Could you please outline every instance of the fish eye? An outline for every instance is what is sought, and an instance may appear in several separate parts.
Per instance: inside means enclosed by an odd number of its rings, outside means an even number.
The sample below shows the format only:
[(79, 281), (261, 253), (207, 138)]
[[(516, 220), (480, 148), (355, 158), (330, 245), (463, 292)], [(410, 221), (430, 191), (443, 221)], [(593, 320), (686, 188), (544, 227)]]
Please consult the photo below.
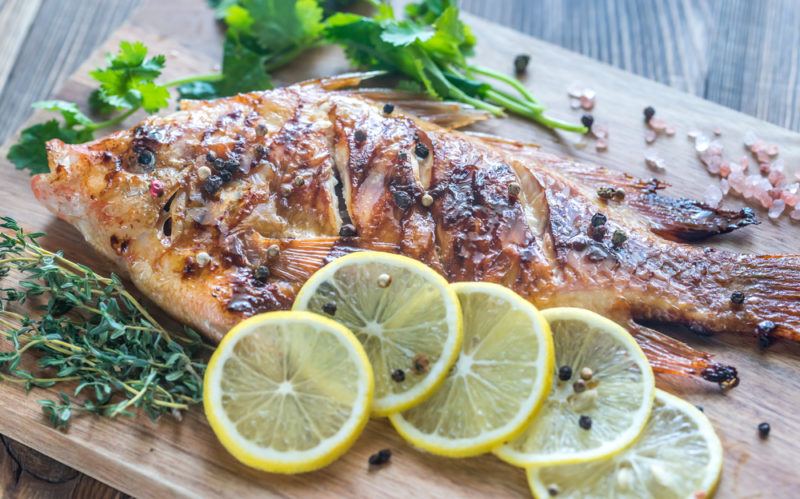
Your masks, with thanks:
[(155, 163), (155, 154), (148, 149), (141, 149), (138, 153), (137, 160), (140, 165), (144, 167), (149, 169), (154, 167)]

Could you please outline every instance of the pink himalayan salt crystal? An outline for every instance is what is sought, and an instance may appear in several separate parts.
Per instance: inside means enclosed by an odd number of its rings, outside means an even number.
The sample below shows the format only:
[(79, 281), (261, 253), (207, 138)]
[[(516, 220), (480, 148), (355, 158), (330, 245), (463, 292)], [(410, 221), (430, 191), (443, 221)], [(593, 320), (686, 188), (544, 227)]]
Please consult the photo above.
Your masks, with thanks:
[(771, 166), (769, 162), (760, 162), (759, 165), (759, 169), (760, 173), (765, 174), (769, 174), (771, 170)]
[(723, 197), (723, 192), (718, 185), (711, 184), (707, 188), (704, 193), (703, 199), (705, 203), (709, 206), (716, 208), (720, 205)]
[(656, 141), (657, 136), (656, 132), (651, 129), (649, 129), (645, 131), (645, 142), (649, 144), (651, 144)]
[(769, 181), (773, 186), (777, 186), (785, 181), (785, 176), (783, 172), (775, 170), (771, 170), (768, 176)]
[(687, 137), (691, 140), (694, 140), (701, 135), (702, 135), (702, 131), (694, 129), (696, 130), (692, 130), (687, 133)]
[(706, 165), (709, 172), (713, 174), (717, 174), (720, 173), (720, 169), (722, 161), (721, 157), (717, 155), (712, 155), (703, 161)]
[(718, 127), (714, 129), (713, 132), (715, 136), (721, 136), (722, 134), (722, 130)]
[(786, 202), (787, 206), (793, 207), (797, 206), (800, 201), (800, 184), (796, 183), (786, 186), (782, 192), (782, 199)]
[(651, 168), (659, 171), (663, 171), (666, 167), (665, 160), (660, 157), (654, 152), (650, 151), (645, 154), (645, 162), (647, 166)]
[(745, 133), (744, 138), (744, 145), (749, 148), (753, 146), (758, 140), (758, 138), (753, 130), (749, 130)]
[(729, 176), (731, 172), (731, 167), (729, 162), (724, 160), (720, 166), (720, 175), (725, 178)]
[(769, 209), (768, 214), (769, 218), (774, 219), (778, 219), (785, 209), (785, 205), (784, 201), (780, 200), (775, 200)]
[(567, 89), (568, 94), (570, 97), (579, 98), (584, 94), (585, 88), (581, 83), (577, 82), (573, 82)]
[(774, 203), (774, 201), (767, 191), (759, 190), (756, 196), (758, 200), (761, 204), (763, 208), (767, 209), (771, 208)]
[(675, 128), (670, 126), (667, 126), (667, 127), (665, 130), (666, 135), (672, 137), (670, 136), (674, 136), (676, 132)]
[(579, 109), (581, 106), (580, 100), (576, 98), (570, 98), (570, 108), (573, 109)]
[(789, 215), (791, 219), (796, 221), (800, 221), (800, 208), (795, 208)]
[(727, 179), (726, 179), (730, 186), (735, 192), (740, 193), (744, 190), (745, 178), (743, 174), (739, 172), (732, 172)]
[(648, 122), (649, 127), (655, 131), (659, 132), (663, 131), (668, 127), (665, 121), (661, 119), (653, 117)]
[(759, 163), (769, 163), (771, 158), (771, 157), (765, 149), (761, 149), (755, 153), (755, 156)]
[(722, 179), (720, 182), (720, 190), (722, 191), (723, 195), (728, 195), (728, 194), (730, 190), (730, 185), (727, 179)]
[(708, 148), (711, 142), (709, 138), (704, 135), (698, 135), (695, 139), (695, 148), (696, 152), (701, 153), (705, 152)]
[(762, 140), (761, 139), (757, 139), (756, 141), (749, 146), (751, 153), (756, 154), (760, 151), (761, 151), (766, 147), (766, 143)]
[(766, 147), (766, 151), (768, 155), (773, 157), (778, 155), (779, 151), (779, 148), (777, 144), (770, 144)]
[(767, 191), (770, 196), (774, 199), (781, 199), (782, 197), (783, 191), (780, 189), (775, 188), (777, 189), (771, 189)]
[(598, 152), (605, 152), (608, 148), (608, 144), (607, 140), (603, 139), (598, 139), (595, 143), (595, 147)]
[(581, 108), (588, 111), (588, 110), (592, 110), (595, 104), (595, 103), (594, 99), (590, 98), (585, 95), (583, 95), (579, 98), (580, 106)]
[(607, 125), (601, 124), (594, 124), (591, 128), (592, 134), (598, 139), (607, 139), (609, 134), (609, 130)]

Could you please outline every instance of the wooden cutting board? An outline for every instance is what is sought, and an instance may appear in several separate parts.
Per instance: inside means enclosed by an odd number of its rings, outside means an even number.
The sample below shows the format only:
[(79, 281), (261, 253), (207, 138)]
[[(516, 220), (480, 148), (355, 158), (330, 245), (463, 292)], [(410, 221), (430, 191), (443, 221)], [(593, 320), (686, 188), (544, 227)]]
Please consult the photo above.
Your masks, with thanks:
[[(324, 470), (302, 476), (282, 476), (257, 472), (240, 465), (223, 450), (208, 427), (201, 410), (191, 410), (180, 423), (167, 418), (153, 424), (143, 418), (110, 420), (92, 417), (77, 418), (66, 433), (48, 427), (35, 400), (55, 395), (40, 389), (29, 395), (11, 384), (0, 384), (0, 432), (128, 493), (141, 497), (190, 496), (440, 496), (521, 496), (529, 494), (524, 473), (489, 456), (454, 461), (427, 455), (404, 444), (385, 420), (373, 420), (349, 454)], [(655, 174), (644, 165), (645, 144), (642, 109), (649, 104), (678, 131), (674, 138), (661, 137), (652, 147), (667, 161), (667, 171), (657, 175), (673, 185), (671, 194), (699, 197), (714, 179), (701, 167), (686, 135), (693, 128), (709, 133), (718, 127), (728, 155), (737, 159), (743, 154), (742, 137), (749, 128), (770, 142), (779, 144), (789, 170), (800, 168), (800, 135), (621, 71), (480, 19), (464, 16), (479, 38), (478, 61), (499, 70), (509, 72), (514, 55), (523, 51), (533, 56), (527, 83), (556, 116), (576, 119), (581, 112), (570, 109), (566, 89), (576, 80), (597, 90), (596, 121), (610, 125), (610, 148), (606, 153), (574, 146), (578, 137), (554, 133), (515, 119), (494, 120), (477, 128), (503, 136), (537, 142), (546, 150), (605, 165), (648, 178)], [(686, 379), (660, 378), (659, 385), (704, 407), (724, 443), (726, 462), (719, 497), (791, 497), (800, 488), (800, 448), (796, 442), (800, 421), (796, 415), (800, 394), (800, 345), (779, 343), (764, 353), (756, 350), (754, 337), (698, 338), (682, 331), (669, 331), (687, 342), (716, 354), (721, 361), (738, 366), (742, 385), (726, 394), (709, 384)], [(91, 87), (86, 71), (100, 64), (104, 53), (114, 51), (120, 39), (139, 40), (168, 57), (167, 78), (208, 72), (220, 58), (220, 34), (203, 0), (149, 1), (56, 93), (57, 97), (84, 103)], [(7, 201), (0, 213), (18, 218), (28, 229), (47, 231), (46, 247), (63, 249), (67, 256), (105, 272), (109, 264), (90, 252), (77, 231), (53, 217), (32, 198), (28, 174), (14, 171), (2, 152), (0, 196)], [(800, 225), (786, 220), (772, 224), (762, 212), (763, 224), (720, 238), (714, 245), (733, 250), (767, 253), (800, 252)], [(321, 49), (303, 56), (296, 64), (279, 75), (281, 83), (337, 73), (350, 69), (338, 49)], [(366, 457), (383, 447), (394, 450), (391, 466), (369, 473)], [(756, 425), (767, 420), (774, 430), (767, 441), (758, 439)]]

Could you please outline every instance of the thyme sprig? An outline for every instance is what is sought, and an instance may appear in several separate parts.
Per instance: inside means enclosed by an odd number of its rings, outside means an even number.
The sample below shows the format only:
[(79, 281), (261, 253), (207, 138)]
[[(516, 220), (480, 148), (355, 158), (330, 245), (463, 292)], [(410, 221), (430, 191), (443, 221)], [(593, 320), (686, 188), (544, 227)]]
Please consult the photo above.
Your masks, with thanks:
[[(9, 346), (0, 350), (0, 380), (22, 384), (27, 391), (34, 387), (45, 388), (68, 382), (76, 383), (72, 396), (62, 392), (57, 400), (39, 401), (53, 426), (65, 428), (73, 414), (81, 412), (100, 414), (105, 416), (132, 415), (141, 410), (154, 420), (167, 412), (179, 417), (181, 412), (202, 399), (202, 377), (206, 366), (204, 353), (212, 347), (205, 345), (197, 333), (187, 327), (181, 333), (169, 332), (129, 293), (117, 275), (101, 276), (85, 266), (66, 259), (61, 252), (46, 251), (38, 242), (43, 233), (26, 233), (13, 218), (0, 216), (0, 280), (12, 275), (18, 280), (13, 287), (0, 287), (0, 337)], [(23, 358), (38, 351), (38, 359), (33, 370), (23, 366)], [(26, 302), (33, 313), (21, 313), (14, 310)]]

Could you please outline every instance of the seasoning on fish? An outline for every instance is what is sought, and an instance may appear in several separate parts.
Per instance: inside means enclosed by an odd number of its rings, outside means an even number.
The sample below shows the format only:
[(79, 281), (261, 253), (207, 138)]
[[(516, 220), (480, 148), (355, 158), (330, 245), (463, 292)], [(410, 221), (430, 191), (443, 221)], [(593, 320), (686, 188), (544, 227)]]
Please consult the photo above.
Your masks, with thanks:
[[(731, 211), (661, 194), (665, 185), (555, 156), (520, 142), (463, 133), (453, 129), (481, 118), (446, 103), (431, 102), (418, 110), (424, 117), (383, 113), (385, 102), (409, 102), (407, 94), (381, 92), (380, 103), (369, 89), (345, 89), (355, 80), (349, 76), (208, 101), (181, 101), (179, 114), (147, 117), (135, 127), (86, 144), (47, 143), (50, 173), (32, 178), (34, 195), (59, 217), (76, 226), (94, 249), (114, 262), (142, 292), (168, 312), (217, 341), (240, 320), (262, 312), (289, 308), (298, 290), (311, 274), (339, 255), (366, 249), (400, 253), (426, 263), (451, 281), (491, 281), (505, 285), (540, 307), (577, 306), (589, 308), (626, 326), (637, 339), (657, 372), (699, 376), (729, 388), (738, 382), (736, 369), (661, 333), (640, 325), (640, 321), (659, 321), (697, 326), (710, 333), (752, 334), (764, 320), (775, 325), (762, 338), (800, 340), (800, 306), (795, 289), (800, 279), (800, 255), (741, 255), (720, 250), (709, 253), (700, 245), (679, 244), (731, 231), (757, 222), (751, 210)], [(618, 229), (626, 235), (625, 251), (612, 251), (608, 235)], [(731, 307), (731, 290), (741, 291), (753, 307)], [(199, 266), (195, 257), (202, 251), (215, 256), (214, 265)], [(165, 196), (153, 197), (148, 191), (153, 180), (162, 183)], [(600, 187), (614, 188), (613, 203), (598, 197)], [(112, 235), (129, 242), (124, 253), (110, 243)], [(269, 257), (272, 244), (280, 246), (280, 257)], [(191, 256), (192, 273), (182, 272)], [(164, 210), (166, 193), (170, 196), (168, 215)], [(425, 192), (437, 201), (428, 207)]]

